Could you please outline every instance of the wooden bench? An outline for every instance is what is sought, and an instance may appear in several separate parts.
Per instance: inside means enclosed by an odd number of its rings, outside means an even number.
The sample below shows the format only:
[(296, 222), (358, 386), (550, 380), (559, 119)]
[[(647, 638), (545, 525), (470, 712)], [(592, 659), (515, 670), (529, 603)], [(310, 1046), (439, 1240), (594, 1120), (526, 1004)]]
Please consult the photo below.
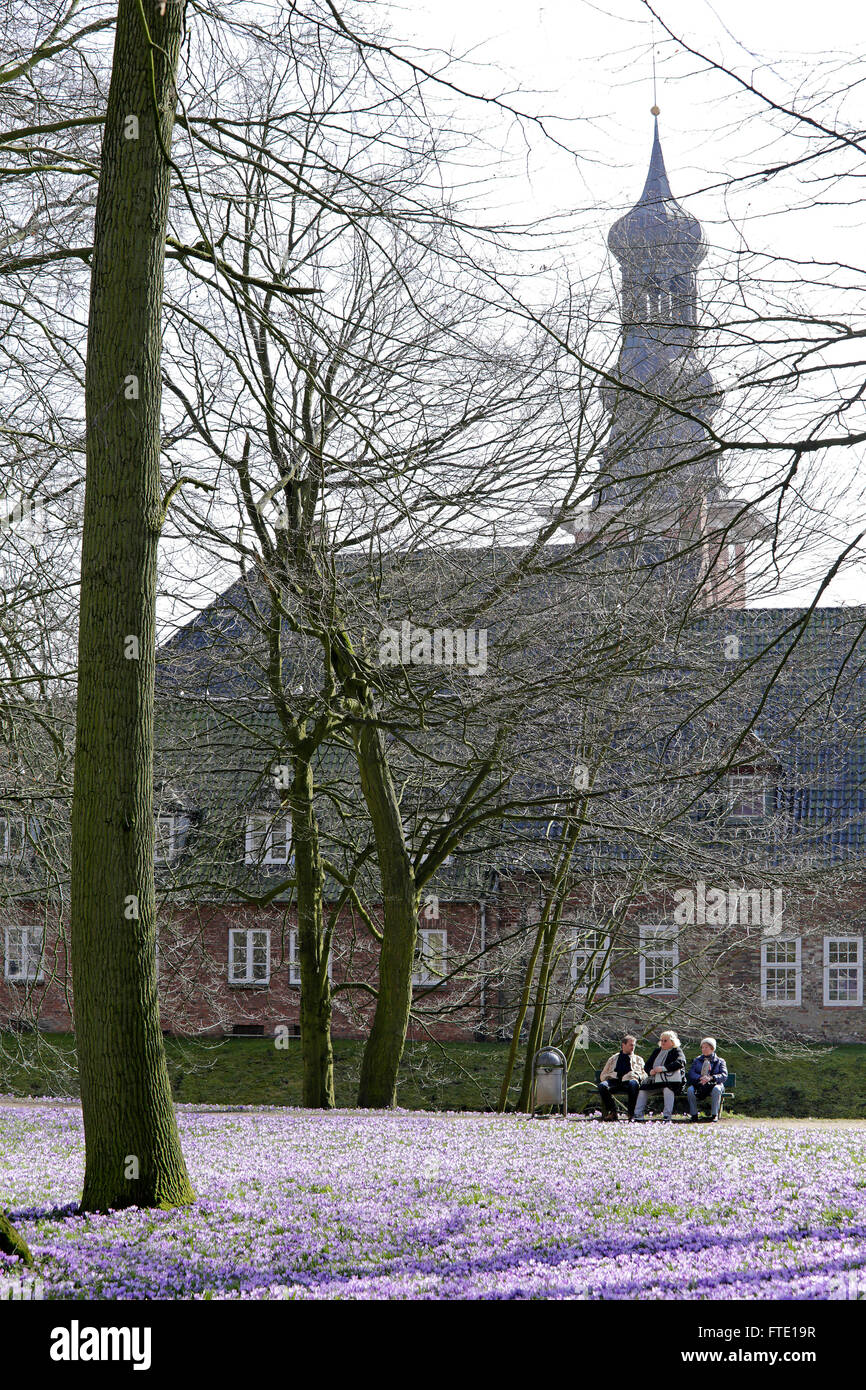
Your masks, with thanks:
[[(734, 1098), (737, 1077), (735, 1072), (729, 1072), (725, 1084), (725, 1089), (721, 1099), (719, 1115), (723, 1113), (725, 1101)], [(676, 1112), (678, 1105), (688, 1113), (687, 1085), (684, 1085), (682, 1091), (674, 1097), (674, 1111)], [(613, 1093), (612, 1098), (622, 1111), (627, 1111), (626, 1093), (620, 1091)], [(594, 1072), (596, 1087), (600, 1083), (601, 1068)], [(659, 1093), (664, 1089), (660, 1086)], [(599, 1095), (599, 1104), (601, 1100)]]

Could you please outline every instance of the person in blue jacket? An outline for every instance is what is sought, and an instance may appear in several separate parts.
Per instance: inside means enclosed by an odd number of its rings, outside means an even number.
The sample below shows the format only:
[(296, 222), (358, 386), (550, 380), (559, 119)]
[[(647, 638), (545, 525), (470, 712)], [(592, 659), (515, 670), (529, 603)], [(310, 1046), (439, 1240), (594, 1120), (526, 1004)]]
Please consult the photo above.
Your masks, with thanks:
[(709, 1098), (711, 1109), (710, 1120), (718, 1121), (721, 1104), (728, 1072), (725, 1060), (716, 1054), (716, 1038), (706, 1037), (701, 1041), (701, 1053), (691, 1064), (688, 1075), (687, 1098), (692, 1122), (699, 1120), (698, 1105)]

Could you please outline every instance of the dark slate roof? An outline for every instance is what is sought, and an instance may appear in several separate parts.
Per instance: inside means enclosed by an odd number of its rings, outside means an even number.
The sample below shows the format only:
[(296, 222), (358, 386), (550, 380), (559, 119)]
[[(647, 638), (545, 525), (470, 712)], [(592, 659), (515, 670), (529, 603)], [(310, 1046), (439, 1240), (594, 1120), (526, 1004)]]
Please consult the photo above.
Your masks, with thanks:
[(662, 260), (674, 270), (692, 271), (705, 256), (706, 250), (699, 222), (674, 199), (669, 184), (660, 142), (657, 117), (654, 122), (654, 136), (648, 173), (640, 198), (631, 210), (613, 224), (608, 236), (608, 245), (624, 267), (636, 261), (657, 263)]
[[(722, 682), (730, 671), (729, 687), (712, 708), (721, 745), (736, 730), (749, 728), (733, 766), (764, 768), (771, 791), (778, 855), (814, 856), (823, 865), (861, 856), (866, 848), (866, 716), (864, 609), (788, 609), (758, 608), (719, 612), (694, 620), (680, 649), (676, 641), (652, 677), (647, 696), (650, 705), (680, 702), (686, 724), (701, 697), (701, 662), (716, 659)], [(204, 695), (210, 707), (209, 720), (243, 707), (263, 721), (262, 763), (242, 794), (236, 771), (228, 774), (237, 804), (253, 795), (275, 735), (260, 671), (244, 652), (247, 620), (258, 600), (255, 584), (242, 578), (161, 648), (159, 687), (162, 706), (196, 708)], [(558, 836), (548, 811), (542, 817), (510, 820), (497, 851), (491, 847), (473, 867), (467, 855), (458, 857), (459, 874), (480, 883), (491, 868), (502, 870), (537, 859), (531, 843), (542, 849)], [(568, 593), (570, 545), (548, 547), (550, 563), (529, 602), (542, 608)], [(491, 549), (471, 552), (474, 600), (518, 552)], [(347, 799), (357, 798), (353, 767), (345, 749), (324, 753), (324, 781), (336, 780)], [(614, 864), (633, 857), (634, 845), (611, 830), (592, 841), (593, 853)], [(574, 634), (565, 620), (558, 641), (538, 650), (536, 663), (541, 672), (573, 655)], [(437, 576), (453, 561), (456, 592), (465, 598), (467, 551), (436, 554)], [(425, 554), (400, 557), (402, 579), (413, 566), (423, 581)], [(219, 781), (225, 768), (199, 766), (193, 780)], [(551, 789), (541, 770), (537, 785), (523, 784), (528, 794)], [(295, 645), (302, 667), (315, 660), (314, 651)], [(698, 806), (691, 820), (706, 819), (708, 843), (712, 842), (711, 818)], [(679, 685), (668, 674), (673, 653)], [(404, 590), (400, 601), (411, 610), (412, 596)], [(689, 662), (695, 662), (695, 682), (689, 680)], [(344, 573), (351, 574), (353, 560), (344, 559)], [(223, 752), (209, 754), (227, 767)], [(662, 769), (670, 749), (658, 753)], [(199, 744), (194, 761), (206, 750)]]

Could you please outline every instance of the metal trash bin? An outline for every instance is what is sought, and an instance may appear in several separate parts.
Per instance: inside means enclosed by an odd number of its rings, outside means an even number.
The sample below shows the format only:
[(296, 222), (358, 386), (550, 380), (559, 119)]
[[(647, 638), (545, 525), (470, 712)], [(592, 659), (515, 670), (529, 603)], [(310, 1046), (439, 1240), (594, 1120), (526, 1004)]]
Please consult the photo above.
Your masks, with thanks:
[(564, 1054), (560, 1049), (549, 1047), (538, 1051), (533, 1060), (531, 1096), (531, 1114), (535, 1114), (536, 1107), (547, 1104), (562, 1106), (562, 1114), (567, 1116), (567, 1062)]

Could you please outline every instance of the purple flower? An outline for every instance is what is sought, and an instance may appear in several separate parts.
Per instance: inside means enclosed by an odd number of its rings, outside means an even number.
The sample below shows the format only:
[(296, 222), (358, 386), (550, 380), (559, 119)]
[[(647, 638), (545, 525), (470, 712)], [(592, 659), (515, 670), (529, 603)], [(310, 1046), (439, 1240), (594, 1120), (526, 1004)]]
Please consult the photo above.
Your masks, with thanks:
[[(821, 1299), (866, 1296), (866, 1160), (861, 1132), (850, 1128), (805, 1129), (726, 1125), (698, 1131), (678, 1126), (616, 1127), (509, 1116), (414, 1112), (312, 1112), (274, 1108), (220, 1112), (180, 1108), (182, 1142), (198, 1200), (193, 1207), (166, 1212), (129, 1209), (97, 1217), (76, 1214), (83, 1173), (83, 1140), (79, 1107), (65, 1104), (6, 1108), (0, 1143), (2, 1192), (33, 1252), (46, 1297), (125, 1299), (628, 1299), (672, 1292), (689, 1299)], [(0, 1280), (10, 1263), (0, 1260)]]

